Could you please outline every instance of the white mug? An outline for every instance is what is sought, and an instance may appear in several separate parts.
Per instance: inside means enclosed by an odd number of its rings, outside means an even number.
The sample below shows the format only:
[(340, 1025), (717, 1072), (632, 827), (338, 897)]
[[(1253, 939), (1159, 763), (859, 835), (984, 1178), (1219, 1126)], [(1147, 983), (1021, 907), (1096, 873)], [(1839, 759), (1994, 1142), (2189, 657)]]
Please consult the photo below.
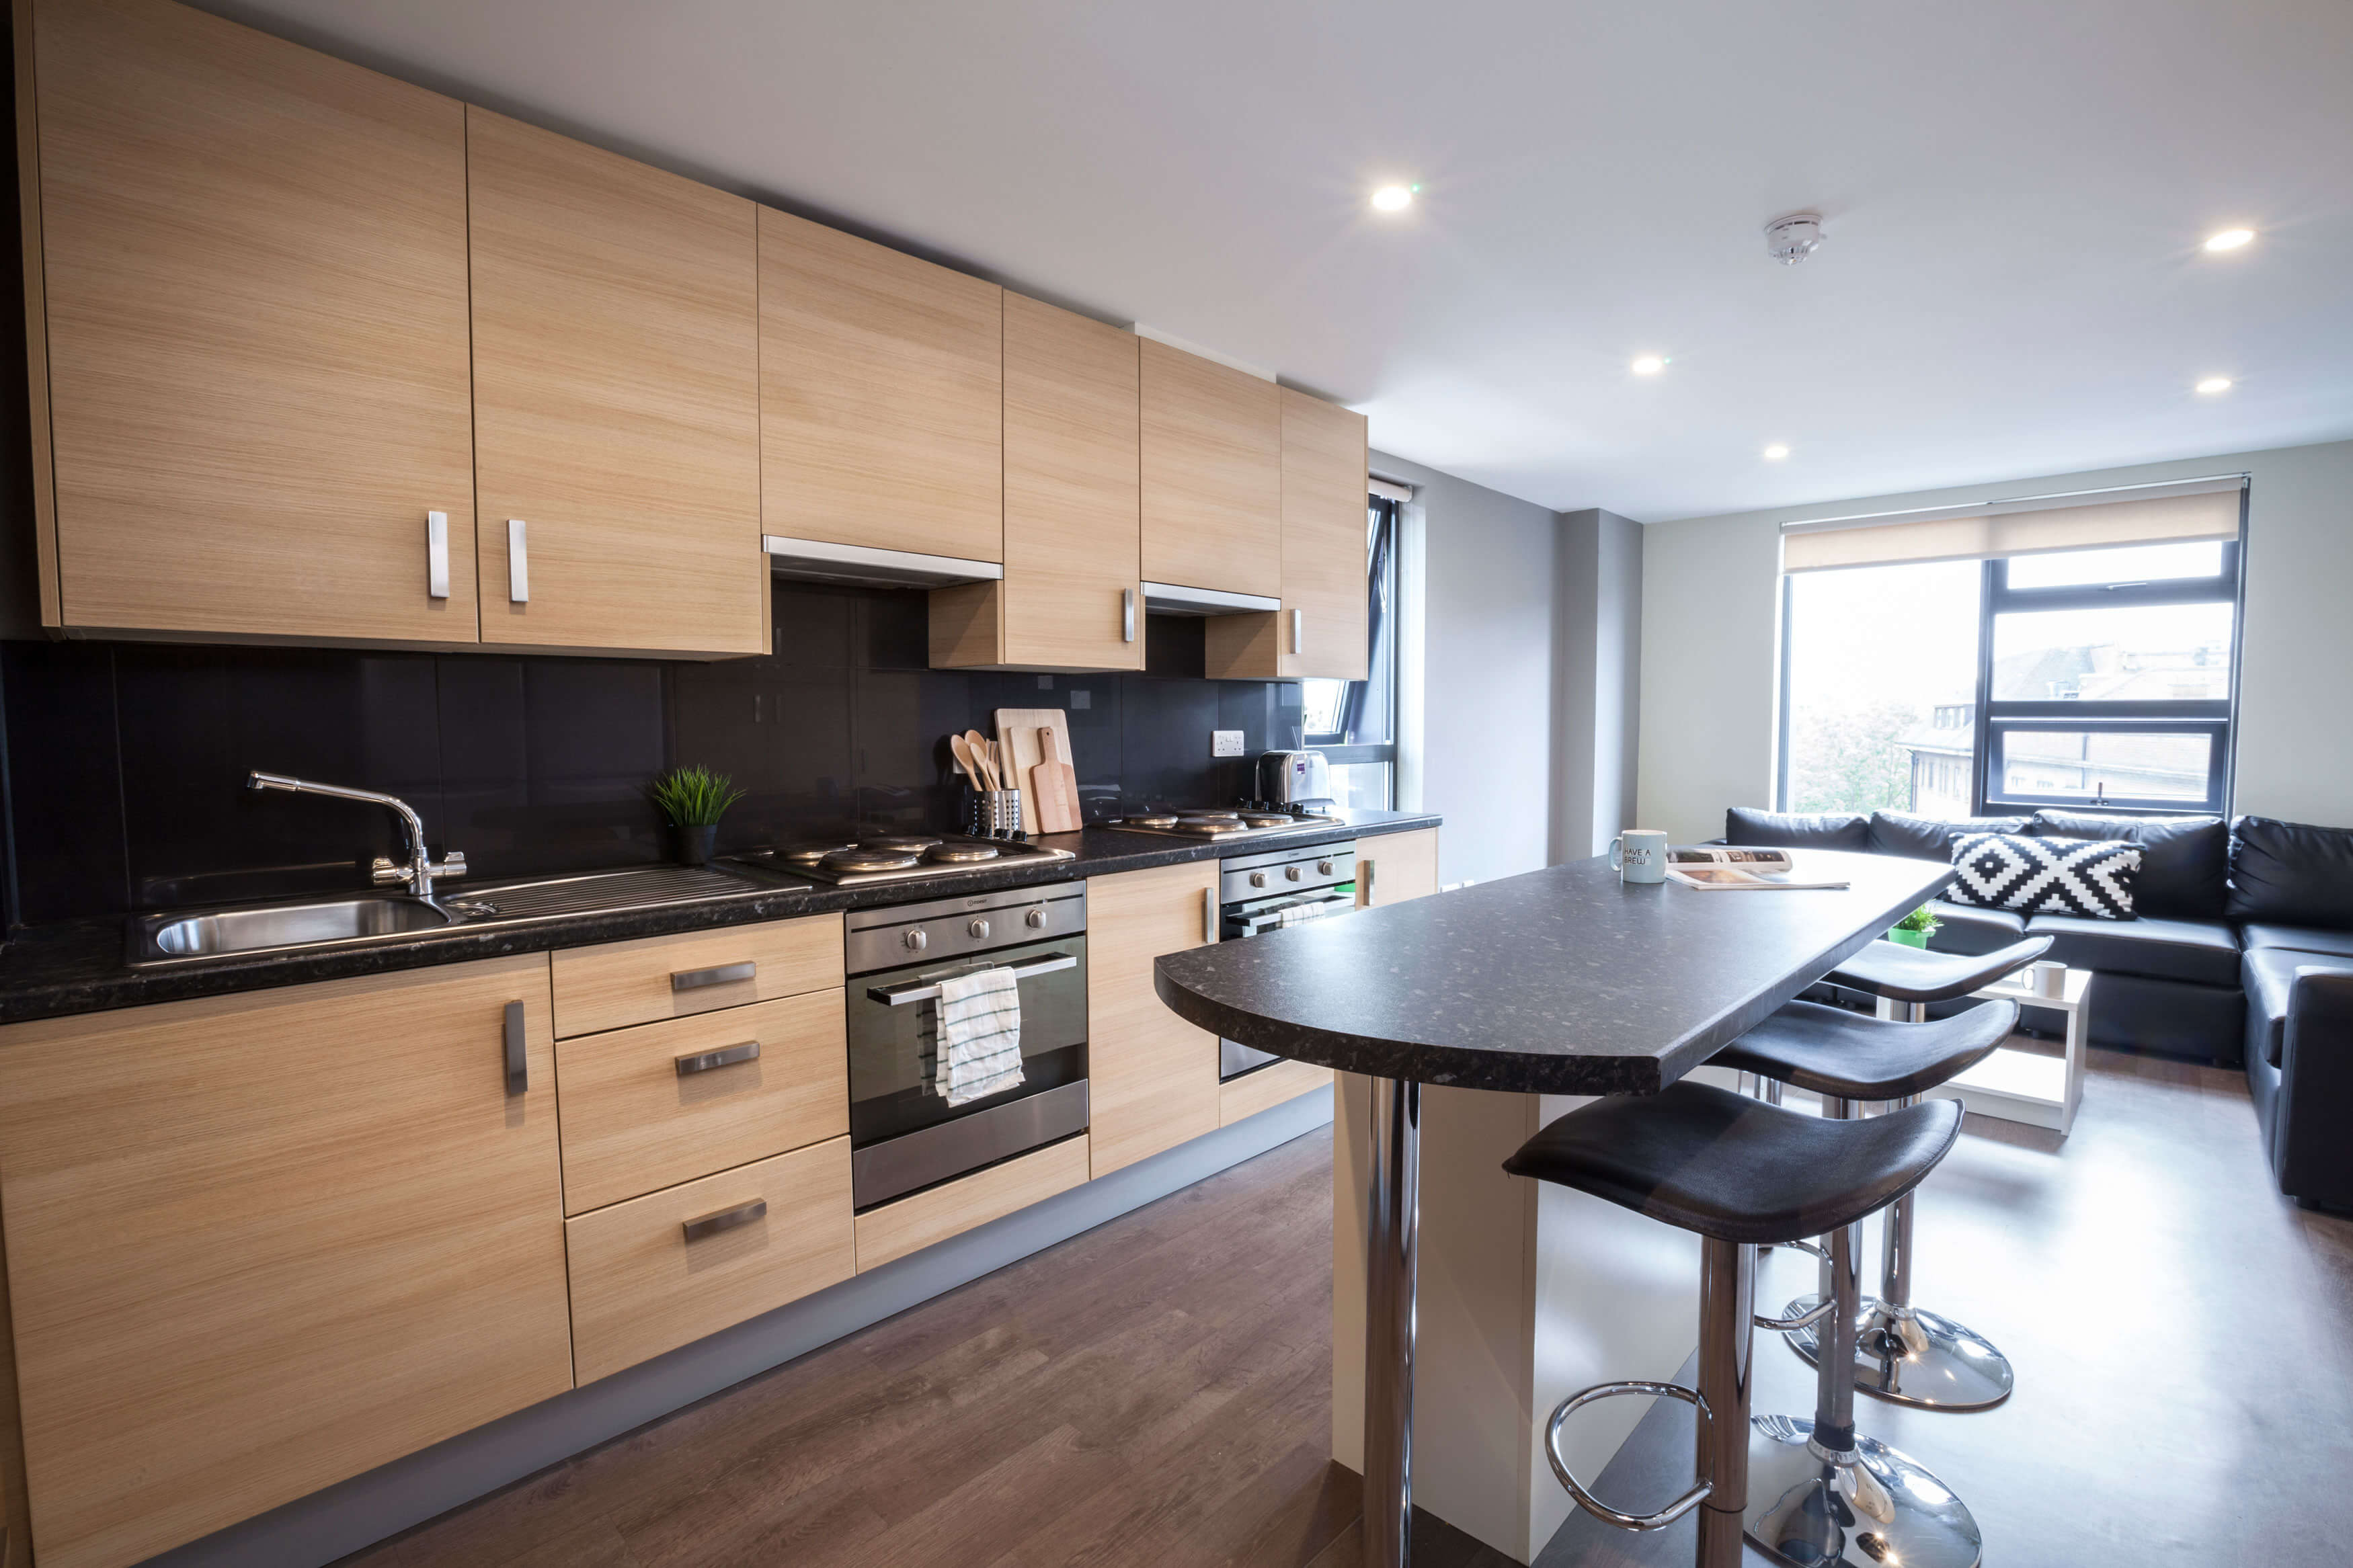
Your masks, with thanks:
[(1659, 883), (1663, 881), (1668, 835), (1662, 831), (1633, 829), (1628, 830), (1611, 841), (1609, 855), (1609, 868), (1620, 872), (1624, 883)]

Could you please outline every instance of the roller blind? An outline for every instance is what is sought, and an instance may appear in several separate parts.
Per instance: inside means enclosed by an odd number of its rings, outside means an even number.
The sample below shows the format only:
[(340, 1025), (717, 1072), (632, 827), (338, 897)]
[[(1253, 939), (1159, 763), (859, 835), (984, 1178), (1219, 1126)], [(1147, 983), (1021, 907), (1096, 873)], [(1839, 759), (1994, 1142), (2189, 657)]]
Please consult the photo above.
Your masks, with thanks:
[(1368, 477), (1368, 493), (1372, 498), (1401, 502), (1410, 501), (1414, 495), (1413, 487), (1377, 477)]
[(2242, 475), (2225, 478), (2063, 497), (2049, 497), (1891, 514), (1824, 520), (1783, 525), (1783, 571), (1793, 573), (1877, 564), (1982, 559), (2132, 544), (2234, 539), (2239, 535)]

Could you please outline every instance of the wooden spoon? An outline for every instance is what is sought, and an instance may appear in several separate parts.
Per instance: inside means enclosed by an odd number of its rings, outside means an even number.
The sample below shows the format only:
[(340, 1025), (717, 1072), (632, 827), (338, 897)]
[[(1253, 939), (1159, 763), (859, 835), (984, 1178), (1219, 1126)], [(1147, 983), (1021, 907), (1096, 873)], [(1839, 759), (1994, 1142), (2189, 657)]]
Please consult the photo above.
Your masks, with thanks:
[(978, 764), (969, 744), (963, 735), (952, 733), (949, 738), (952, 753), (956, 763), (965, 774), (976, 792), (984, 788)]
[(997, 770), (989, 742), (976, 730), (968, 730), (962, 738), (987, 780), (986, 787), (991, 790), (1001, 790), (1003, 786)]

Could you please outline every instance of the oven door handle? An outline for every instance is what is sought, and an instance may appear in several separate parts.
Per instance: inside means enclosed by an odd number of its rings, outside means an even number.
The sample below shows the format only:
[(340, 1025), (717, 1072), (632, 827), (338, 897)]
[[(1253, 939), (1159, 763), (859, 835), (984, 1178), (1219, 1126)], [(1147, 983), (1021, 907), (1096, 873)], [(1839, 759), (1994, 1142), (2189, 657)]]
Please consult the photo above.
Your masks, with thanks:
[[(869, 999), (894, 1006), (937, 999), (940, 994), (939, 984), (916, 981), (888, 986), (868, 988)], [(1006, 971), (1019, 980), (1075, 967), (1079, 961), (1075, 956), (1066, 953), (1051, 953), (1031, 962), (1011, 966)]]
[[(1280, 910), (1271, 910), (1261, 914), (1240, 917), (1240, 922), (1244, 936), (1252, 936), (1282, 927), (1279, 918)], [(1345, 895), (1288, 904), (1283, 909), (1323, 906), (1345, 910), (1355, 908), (1352, 900)], [(1316, 920), (1335, 918), (1332, 914), (1313, 917)]]

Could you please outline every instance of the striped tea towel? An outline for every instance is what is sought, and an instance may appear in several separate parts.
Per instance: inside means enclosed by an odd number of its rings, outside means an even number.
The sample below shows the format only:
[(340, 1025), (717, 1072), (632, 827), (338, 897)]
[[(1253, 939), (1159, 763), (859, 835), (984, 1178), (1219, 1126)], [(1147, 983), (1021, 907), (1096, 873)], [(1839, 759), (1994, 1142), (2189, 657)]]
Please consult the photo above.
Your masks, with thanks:
[(1018, 980), (1009, 969), (996, 966), (951, 976), (940, 982), (934, 1088), (953, 1107), (1018, 1086), (1024, 1078), (1019, 1045), (1021, 1026)]

